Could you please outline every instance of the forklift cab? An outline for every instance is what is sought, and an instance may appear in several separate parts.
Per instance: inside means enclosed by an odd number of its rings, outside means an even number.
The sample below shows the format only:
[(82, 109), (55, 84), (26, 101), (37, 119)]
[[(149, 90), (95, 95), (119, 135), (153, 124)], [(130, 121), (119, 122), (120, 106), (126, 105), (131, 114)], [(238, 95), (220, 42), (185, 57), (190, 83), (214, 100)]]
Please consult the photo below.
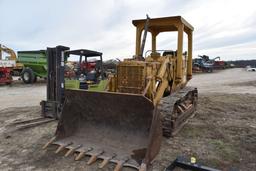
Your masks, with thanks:
[(89, 89), (89, 85), (99, 84), (100, 81), (104, 79), (103, 65), (102, 58), (102, 53), (100, 52), (84, 49), (80, 49), (76, 50), (71, 50), (65, 51), (65, 54), (66, 58), (70, 58), (72, 56), (77, 56), (79, 57), (79, 61), (75, 64), (74, 69), (75, 77), (71, 79), (65, 79), (65, 86), (68, 88), (85, 89)]

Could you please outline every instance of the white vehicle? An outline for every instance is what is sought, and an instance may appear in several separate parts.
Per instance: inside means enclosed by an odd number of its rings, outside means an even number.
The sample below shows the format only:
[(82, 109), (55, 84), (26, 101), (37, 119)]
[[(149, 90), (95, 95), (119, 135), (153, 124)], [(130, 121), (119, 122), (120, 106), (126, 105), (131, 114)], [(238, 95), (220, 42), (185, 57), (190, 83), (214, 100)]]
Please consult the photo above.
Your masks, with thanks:
[(256, 68), (248, 68), (247, 71), (252, 71), (253, 72), (254, 71), (255, 73), (256, 69)]
[(0, 60), (0, 67), (7, 67), (11, 68), (16, 66), (16, 61), (14, 60)]

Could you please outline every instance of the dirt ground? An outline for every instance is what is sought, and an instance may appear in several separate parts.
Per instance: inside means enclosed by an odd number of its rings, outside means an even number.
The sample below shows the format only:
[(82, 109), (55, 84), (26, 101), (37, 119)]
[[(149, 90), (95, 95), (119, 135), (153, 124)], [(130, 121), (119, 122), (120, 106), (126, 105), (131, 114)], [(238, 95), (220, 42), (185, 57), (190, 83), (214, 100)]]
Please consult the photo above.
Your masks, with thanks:
[[(222, 71), (208, 74), (196, 74), (189, 85), (198, 87), (199, 95), (199, 102), (195, 117), (188, 122), (178, 135), (170, 139), (163, 139), (161, 152), (153, 163), (153, 170), (157, 171), (161, 171), (172, 161), (178, 156), (182, 155), (188, 157), (195, 156), (200, 163), (223, 170), (229, 170), (232, 168), (238, 170), (255, 170), (256, 166), (256, 93), (256, 72), (247, 72), (242, 69), (230, 69)], [(51, 147), (46, 150), (42, 150), (42, 146), (53, 136), (56, 128), (56, 122), (52, 122), (41, 126), (20, 131), (8, 132), (11, 129), (7, 125), (15, 121), (38, 117), (40, 114), (40, 109), (39, 102), (45, 98), (45, 84), (41, 83), (33, 85), (25, 85), (17, 83), (10, 87), (2, 86), (0, 88), (0, 157), (0, 170), (42, 170), (89, 171), (102, 170), (97, 168), (97, 163), (90, 166), (86, 166), (87, 157), (75, 162), (73, 157), (63, 157), (63, 154), (55, 154), (56, 147)], [(104, 170), (113, 170), (114, 165), (110, 165)], [(126, 171), (132, 169), (122, 169)]]
[(0, 100), (0, 110), (5, 108), (14, 107), (36, 106), (38, 106), (41, 100), (46, 98), (46, 81), (41, 80), (39, 81), (35, 84), (25, 84), (21, 81), (18, 81), (16, 77), (15, 80), (13, 84), (9, 86), (1, 85), (0, 86), (0, 96), (2, 97)]

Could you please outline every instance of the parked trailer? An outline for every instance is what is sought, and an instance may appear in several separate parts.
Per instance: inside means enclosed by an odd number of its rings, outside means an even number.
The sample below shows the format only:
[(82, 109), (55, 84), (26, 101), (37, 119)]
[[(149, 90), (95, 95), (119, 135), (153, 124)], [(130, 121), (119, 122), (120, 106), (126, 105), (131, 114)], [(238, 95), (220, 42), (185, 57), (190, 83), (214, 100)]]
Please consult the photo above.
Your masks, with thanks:
[(42, 78), (46, 78), (47, 76), (47, 64), (46, 51), (44, 50), (38, 50), (36, 51), (19, 51), (17, 52), (18, 56), (18, 62), (23, 64), (24, 66), (24, 67), (21, 73), (21, 77), (24, 83), (29, 84), (34, 83), (36, 82), (38, 77)]

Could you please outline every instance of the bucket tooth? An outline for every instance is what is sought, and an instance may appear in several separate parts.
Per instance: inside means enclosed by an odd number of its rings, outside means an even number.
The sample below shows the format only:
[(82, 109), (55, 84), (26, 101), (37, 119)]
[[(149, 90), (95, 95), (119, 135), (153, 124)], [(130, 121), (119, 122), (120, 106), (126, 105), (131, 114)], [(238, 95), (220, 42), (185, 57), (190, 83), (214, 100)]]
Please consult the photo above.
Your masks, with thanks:
[(99, 152), (99, 153), (91, 155), (91, 156), (88, 162), (87, 161), (87, 165), (89, 165), (93, 163), (97, 160), (98, 156), (104, 153), (103, 149), (102, 151)]
[(73, 147), (69, 148), (70, 149), (66, 152), (65, 157), (67, 157), (71, 154), (75, 152), (75, 150), (76, 150), (82, 147), (82, 145), (79, 145), (79, 146), (72, 148)]
[(186, 110), (190, 109), (193, 105), (191, 102), (189, 105), (181, 104), (182, 107)]
[(42, 148), (45, 149), (56, 140), (56, 137), (54, 137), (50, 139)]
[(104, 168), (109, 162), (109, 161), (117, 156), (116, 154), (113, 154), (111, 157), (105, 158), (99, 166), (100, 169)]
[(182, 113), (184, 113), (184, 111), (181, 106), (178, 106), (179, 111)]
[(96, 155), (92, 155), (87, 163), (87, 165), (89, 165), (93, 163), (97, 160), (97, 156)]
[(103, 160), (103, 161), (99, 166), (100, 169), (104, 168), (109, 162), (110, 160), (110, 158), (107, 158)]
[(123, 165), (121, 161), (119, 161), (114, 169), (114, 171), (121, 171)]
[(146, 171), (147, 169), (147, 167), (145, 163), (142, 163), (139, 169), (139, 171)]
[(81, 151), (76, 157), (75, 160), (77, 161), (84, 157), (86, 154), (88, 152), (93, 150), (93, 148), (90, 148), (85, 151)]
[(68, 146), (73, 144), (71, 141), (70, 143), (62, 145), (61, 144), (55, 152), (56, 154), (60, 152)]
[(126, 158), (125, 160), (118, 161), (116, 167), (115, 166), (114, 171), (121, 171), (122, 168), (125, 162), (126, 163), (129, 159), (130, 158)]
[(77, 155), (75, 159), (76, 161), (82, 159), (80, 158), (84, 157), (86, 152), (84, 151), (81, 152)]
[(186, 109), (188, 110), (189, 109), (193, 107), (193, 104), (189, 104)]
[(187, 106), (183, 103), (179, 105), (181, 106), (181, 107), (186, 110), (187, 108)]

